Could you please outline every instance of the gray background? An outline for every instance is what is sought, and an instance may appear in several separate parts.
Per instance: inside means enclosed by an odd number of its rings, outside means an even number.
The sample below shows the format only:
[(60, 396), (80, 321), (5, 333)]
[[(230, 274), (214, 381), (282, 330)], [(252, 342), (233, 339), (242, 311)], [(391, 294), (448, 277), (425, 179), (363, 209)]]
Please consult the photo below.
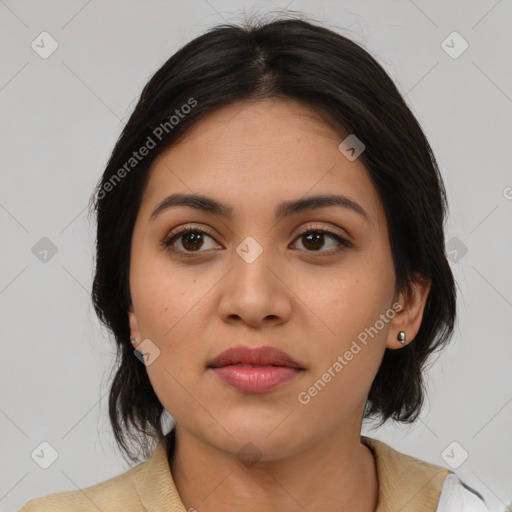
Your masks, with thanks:
[[(129, 467), (115, 448), (107, 417), (107, 386), (113, 359), (113, 343), (100, 327), (90, 304), (93, 265), (94, 221), (87, 217), (87, 201), (138, 95), (151, 74), (178, 48), (216, 23), (241, 20), (244, 15), (289, 8), (324, 22), (364, 45), (387, 69), (422, 125), (436, 154), (449, 193), (450, 215), (447, 226), (448, 247), (459, 289), (459, 321), (453, 342), (429, 370), (429, 400), (415, 426), (390, 425), (367, 433), (410, 455), (447, 467), (461, 461), (466, 450), (468, 458), (454, 471), (485, 496), (493, 510), (502, 510), (512, 499), (512, 387), (511, 383), (512, 279), (512, 171), (510, 161), (512, 114), (512, 4), (511, 0), (459, 1), (325, 1), (245, 2), (231, 0), (149, 1), (26, 1), (0, 0), (0, 114), (1, 165), (0, 210), (1, 239), (0, 294), (2, 357), (0, 414), (1, 444), (0, 511), (15, 511), (31, 497), (89, 486), (125, 471)], [(59, 456), (46, 470), (40, 467), (30, 455), (46, 440)], [(47, 59), (39, 55), (51, 49), (51, 39), (39, 35), (46, 30), (59, 46)], [(457, 58), (466, 40), (469, 47)]]

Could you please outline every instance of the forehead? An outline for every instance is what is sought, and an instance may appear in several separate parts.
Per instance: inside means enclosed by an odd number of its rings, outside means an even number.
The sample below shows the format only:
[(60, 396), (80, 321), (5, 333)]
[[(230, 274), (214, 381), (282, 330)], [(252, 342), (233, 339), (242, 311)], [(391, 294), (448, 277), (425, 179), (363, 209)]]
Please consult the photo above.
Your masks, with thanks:
[(380, 224), (384, 215), (378, 194), (371, 181), (368, 172), (360, 159), (349, 161), (337, 147), (348, 134), (332, 126), (331, 120), (325, 113), (292, 100), (273, 100), (234, 103), (214, 111), (191, 126), (178, 142), (166, 149), (153, 163), (144, 196), (142, 207), (149, 208), (171, 193), (175, 192), (208, 194), (234, 206), (235, 211), (243, 206), (256, 212), (257, 206), (267, 208), (286, 199), (294, 199), (308, 195), (335, 193), (347, 195), (362, 205), (376, 224)]

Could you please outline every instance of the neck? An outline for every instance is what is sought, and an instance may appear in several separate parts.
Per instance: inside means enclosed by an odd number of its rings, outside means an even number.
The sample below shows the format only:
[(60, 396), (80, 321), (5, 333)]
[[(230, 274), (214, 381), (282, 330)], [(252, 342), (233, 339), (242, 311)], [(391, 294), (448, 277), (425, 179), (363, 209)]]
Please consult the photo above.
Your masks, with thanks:
[(241, 462), (235, 454), (227, 453), (195, 437), (189, 432), (176, 426), (175, 443), (170, 460), (171, 473), (181, 499), (187, 511), (212, 512), (222, 510), (226, 512), (263, 512), (319, 510), (326, 512), (375, 512), (378, 500), (378, 480), (375, 462), (371, 451), (360, 442), (360, 432), (350, 436), (343, 433), (325, 438), (304, 450), (279, 460), (260, 460), (253, 464)]

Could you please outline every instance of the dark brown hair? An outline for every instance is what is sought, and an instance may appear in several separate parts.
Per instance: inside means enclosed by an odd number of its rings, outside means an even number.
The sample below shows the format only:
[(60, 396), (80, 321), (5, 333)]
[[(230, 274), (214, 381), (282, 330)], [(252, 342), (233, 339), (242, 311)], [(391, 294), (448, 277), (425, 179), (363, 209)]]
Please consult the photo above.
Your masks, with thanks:
[[(142, 450), (144, 459), (150, 455), (149, 439), (172, 443), (172, 434), (165, 437), (162, 424), (163, 407), (153, 390), (144, 365), (135, 355), (130, 340), (128, 313), (130, 303), (129, 274), (131, 238), (142, 195), (152, 163), (158, 155), (184, 135), (191, 126), (213, 110), (237, 101), (256, 101), (267, 98), (294, 99), (319, 111), (348, 133), (354, 133), (366, 146), (360, 156), (382, 201), (388, 224), (398, 291), (407, 291), (416, 279), (430, 279), (431, 286), (419, 331), (413, 342), (398, 350), (386, 350), (368, 396), (365, 417), (410, 422), (417, 418), (424, 400), (423, 370), (428, 357), (448, 341), (453, 331), (456, 309), (455, 282), (445, 254), (443, 226), (446, 208), (446, 194), (432, 150), (419, 124), (390, 77), (372, 56), (358, 44), (334, 31), (303, 19), (282, 17), (273, 21), (218, 25), (191, 41), (169, 58), (147, 83), (134, 110), (114, 148), (105, 170), (91, 198), (91, 205), (97, 215), (97, 248), (92, 298), (97, 316), (115, 337), (118, 358), (109, 396), (109, 415), (117, 444), (132, 461), (138, 461), (129, 448), (129, 438)], [(150, 149), (141, 157), (141, 147)]]

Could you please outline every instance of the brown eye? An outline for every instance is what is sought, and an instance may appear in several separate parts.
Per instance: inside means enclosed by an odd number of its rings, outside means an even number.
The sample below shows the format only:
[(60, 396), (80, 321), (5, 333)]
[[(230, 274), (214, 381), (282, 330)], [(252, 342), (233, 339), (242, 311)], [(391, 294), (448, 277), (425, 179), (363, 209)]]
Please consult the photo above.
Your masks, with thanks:
[(182, 245), (188, 252), (188, 250), (192, 251), (196, 251), (201, 248), (204, 242), (203, 233), (195, 232), (190, 232), (181, 234)]
[[(345, 249), (350, 246), (350, 243), (336, 234), (326, 230), (310, 230), (302, 233), (296, 240), (302, 240), (303, 247), (309, 252), (313, 252), (330, 253)], [(322, 247), (326, 244), (326, 239), (330, 239), (335, 241), (334, 250), (321, 251)], [(342, 249), (338, 249), (340, 245)]]
[[(208, 247), (208, 240), (214, 241), (214, 237), (204, 230), (194, 227), (188, 226), (172, 233), (162, 244), (165, 249), (180, 256), (187, 257), (193, 257), (202, 253), (210, 252), (207, 250), (217, 247), (214, 243), (210, 242), (210, 247)], [(295, 240), (301, 240), (304, 251), (311, 253), (316, 253), (328, 255), (339, 252), (351, 246), (350, 242), (330, 231), (322, 229), (311, 229), (299, 235)], [(328, 244), (329, 240), (331, 241), (326, 250), (321, 250)]]
[(164, 241), (163, 246), (171, 252), (180, 253), (184, 253), (185, 256), (189, 256), (185, 253), (204, 252), (200, 250), (205, 246), (207, 238), (208, 239), (214, 240), (207, 232), (201, 229), (188, 227), (172, 234)]

